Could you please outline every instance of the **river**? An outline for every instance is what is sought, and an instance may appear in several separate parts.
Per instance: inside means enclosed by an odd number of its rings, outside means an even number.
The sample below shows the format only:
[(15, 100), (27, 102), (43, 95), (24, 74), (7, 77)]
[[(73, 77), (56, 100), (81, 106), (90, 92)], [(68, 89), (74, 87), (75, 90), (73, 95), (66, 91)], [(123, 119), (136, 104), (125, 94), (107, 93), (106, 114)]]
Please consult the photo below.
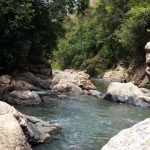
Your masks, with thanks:
[[(17, 106), (16, 108), (23, 113), (29, 115), (35, 116), (46, 121), (50, 122), (51, 124), (55, 124), (59, 125), (63, 128), (61, 132), (55, 137), (56, 139), (45, 144), (38, 145), (32, 148), (35, 150), (100, 150), (101, 147), (108, 142), (109, 139), (123, 129), (131, 127), (132, 125), (145, 119), (149, 117), (150, 112), (149, 108), (144, 108), (136, 107), (132, 105), (116, 103), (114, 102), (106, 101), (102, 99), (98, 99), (90, 96), (82, 95), (83, 96), (78, 96), (76, 101), (73, 96), (70, 100), (53, 101), (42, 106), (34, 107), (29, 107)], [(92, 79), (92, 82), (96, 85), (98, 90), (104, 93), (108, 87), (109, 83), (105, 81), (105, 82), (98, 79)]]

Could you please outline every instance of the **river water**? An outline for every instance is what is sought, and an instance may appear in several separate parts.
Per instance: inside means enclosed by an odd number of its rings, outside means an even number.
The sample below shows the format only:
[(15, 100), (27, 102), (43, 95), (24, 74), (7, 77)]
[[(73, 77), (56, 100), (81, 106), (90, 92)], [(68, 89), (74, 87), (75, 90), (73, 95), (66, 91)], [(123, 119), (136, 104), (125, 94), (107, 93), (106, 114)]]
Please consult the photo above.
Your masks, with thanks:
[[(132, 105), (124, 104), (117, 103), (95, 98), (90, 96), (82, 95), (83, 96), (78, 96), (76, 100), (72, 97), (71, 99), (52, 102), (46, 104), (42, 106), (34, 107), (29, 107), (17, 106), (17, 109), (25, 114), (35, 116), (48, 122), (52, 124), (56, 124), (62, 126), (62, 131), (55, 137), (56, 139), (45, 144), (38, 145), (32, 148), (35, 150), (100, 150), (101, 147), (108, 142), (109, 139), (123, 129), (131, 127), (132, 125), (149, 117), (150, 112), (149, 108), (144, 108), (136, 107)], [(109, 84), (108, 82), (101, 81), (98, 79), (93, 79), (92, 82), (96, 85), (98, 90), (104, 93), (106, 90)]]

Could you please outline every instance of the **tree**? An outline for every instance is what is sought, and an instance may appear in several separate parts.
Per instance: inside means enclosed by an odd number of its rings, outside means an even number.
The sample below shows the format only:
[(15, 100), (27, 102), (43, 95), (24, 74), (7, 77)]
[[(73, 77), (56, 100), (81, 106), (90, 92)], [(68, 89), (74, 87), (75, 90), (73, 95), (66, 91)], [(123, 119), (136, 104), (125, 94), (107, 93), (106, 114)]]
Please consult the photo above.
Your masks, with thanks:
[(30, 54), (38, 56), (38, 57), (51, 55), (52, 50), (56, 45), (58, 37), (62, 36), (64, 32), (63, 27), (62, 29), (62, 24), (65, 18), (69, 16), (70, 13), (74, 12), (79, 13), (83, 11), (88, 5), (88, 0), (81, 0), (77, 1), (73, 0), (69, 1), (69, 0), (63, 1), (65, 0), (55, 0), (51, 1), (41, 0), (33, 1), (35, 0), (15, 0), (17, 1), (12, 0), (4, 1), (6, 0), (1, 0), (0, 5), (0, 55), (0, 65), (4, 70), (6, 72), (9, 63), (13, 61), (18, 61), (26, 56), (28, 54), (23, 50), (25, 50), (26, 42), (28, 41), (32, 43), (32, 48), (31, 46)]
[(144, 60), (145, 53), (143, 49), (144, 46), (150, 37), (150, 21), (149, 0), (97, 0), (97, 4), (91, 5), (92, 7), (86, 10), (84, 15), (72, 16), (70, 18), (64, 25), (66, 30), (65, 38), (59, 40), (58, 47), (58, 51), (55, 52), (55, 56), (62, 69), (69, 68), (81, 69), (94, 70), (100, 74), (110, 68), (114, 67), (121, 60), (125, 62), (124, 65), (128, 66), (130, 62), (133, 58), (139, 61)]

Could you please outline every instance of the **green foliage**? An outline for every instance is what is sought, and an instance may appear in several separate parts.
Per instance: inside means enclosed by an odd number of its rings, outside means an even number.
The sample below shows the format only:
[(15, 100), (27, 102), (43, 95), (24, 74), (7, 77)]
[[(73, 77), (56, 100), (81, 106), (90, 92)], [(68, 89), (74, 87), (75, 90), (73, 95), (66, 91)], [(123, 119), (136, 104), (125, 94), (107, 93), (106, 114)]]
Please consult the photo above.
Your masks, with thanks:
[(62, 27), (64, 19), (65, 19), (73, 12), (78, 14), (83, 13), (84, 9), (88, 7), (89, 0), (59, 0), (48, 1), (42, 0), (23, 0), (25, 1), (19, 0), (1, 0), (0, 3), (0, 66), (4, 68), (5, 73), (7, 73), (7, 69), (8, 65), (11, 61), (20, 61), (21, 59), (25, 59), (28, 53), (25, 48), (27, 43), (25, 42), (30, 41), (32, 45), (31, 49), (29, 53), (36, 56), (40, 57), (44, 56), (51, 57), (52, 51), (56, 46), (58, 38), (63, 36), (64, 30)]
[[(146, 2), (140, 1), (140, 3), (135, 5), (136, 6), (132, 7), (131, 8), (124, 16), (123, 22), (121, 25), (121, 29), (117, 31), (117, 36), (119, 40), (120, 43), (131, 53), (135, 56), (135, 55), (139, 55), (140, 56), (141, 54), (144, 55), (144, 49), (143, 52), (141, 50), (149, 39), (149, 34), (147, 31), (150, 27), (150, 8), (148, 2)], [(133, 5), (133, 3), (131, 0), (131, 4)]]
[(58, 41), (58, 48), (57, 53), (54, 54), (55, 60), (60, 64), (62, 69), (69, 68), (83, 69), (90, 70), (94, 70), (100, 74), (101, 74), (108, 69), (113, 67), (117, 64), (119, 60), (124, 60), (126, 66), (128, 66), (131, 61), (137, 57), (140, 62), (145, 57), (144, 46), (150, 38), (150, 13), (149, 0), (142, 1), (140, 0), (135, 1), (135, 0), (98, 0), (94, 7), (89, 8), (86, 10), (84, 15), (74, 15), (65, 21), (64, 26), (66, 33), (64, 38)]
[(79, 69), (84, 61), (87, 59), (91, 58), (97, 54), (99, 50), (99, 48), (102, 42), (101, 39), (97, 39), (99, 38), (99, 32), (101, 32), (99, 27), (99, 23), (97, 21), (98, 18), (96, 17), (95, 19), (94, 14), (89, 14), (94, 10), (92, 9), (85, 11), (85, 13), (86, 14), (77, 16), (75, 15), (71, 16), (70, 18), (65, 21), (66, 22), (64, 26), (66, 30), (65, 38), (59, 40), (58, 49), (57, 53), (54, 53), (54, 57), (58, 60), (58, 62), (61, 66), (62, 69), (68, 68), (72, 68)]

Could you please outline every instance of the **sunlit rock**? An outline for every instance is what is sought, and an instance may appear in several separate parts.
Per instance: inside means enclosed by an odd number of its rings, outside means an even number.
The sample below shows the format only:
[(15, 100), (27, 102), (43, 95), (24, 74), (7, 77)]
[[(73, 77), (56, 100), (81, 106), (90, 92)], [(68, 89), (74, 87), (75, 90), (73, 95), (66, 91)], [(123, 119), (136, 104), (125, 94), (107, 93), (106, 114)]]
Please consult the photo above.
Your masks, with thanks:
[(115, 136), (110, 139), (108, 143), (104, 146), (103, 146), (101, 150), (148, 150), (150, 146), (150, 118), (136, 124), (130, 128), (126, 129), (125, 129), (120, 132)]

